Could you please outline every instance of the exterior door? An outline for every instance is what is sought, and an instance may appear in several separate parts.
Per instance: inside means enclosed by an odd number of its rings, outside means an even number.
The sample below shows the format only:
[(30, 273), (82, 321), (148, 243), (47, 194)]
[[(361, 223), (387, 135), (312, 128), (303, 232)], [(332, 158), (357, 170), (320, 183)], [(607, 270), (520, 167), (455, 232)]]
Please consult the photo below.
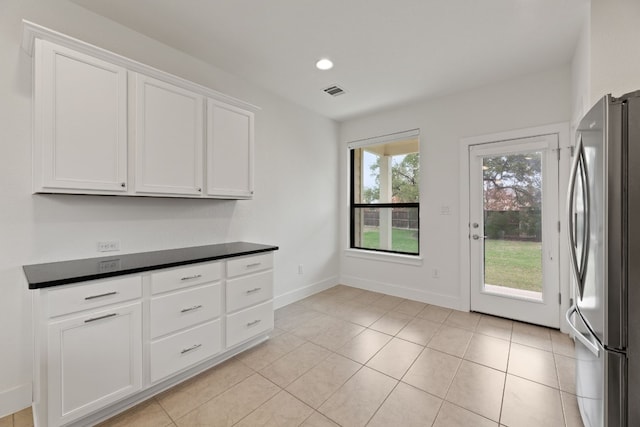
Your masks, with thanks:
[(560, 323), (559, 276), (558, 167), (558, 135), (546, 135), (534, 137), (469, 146), (470, 228), (471, 310), (508, 318), (558, 328)]

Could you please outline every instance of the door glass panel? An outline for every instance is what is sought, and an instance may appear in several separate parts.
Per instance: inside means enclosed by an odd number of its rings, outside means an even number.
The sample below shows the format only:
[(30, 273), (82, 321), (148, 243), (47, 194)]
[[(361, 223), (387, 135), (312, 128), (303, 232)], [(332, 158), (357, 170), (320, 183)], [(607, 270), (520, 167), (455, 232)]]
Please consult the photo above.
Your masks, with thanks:
[(506, 155), (486, 156), (482, 158), (483, 184), (484, 256), (484, 291), (529, 299), (542, 300), (543, 282), (542, 243), (542, 191), (543, 187), (542, 164), (543, 153), (539, 151)]

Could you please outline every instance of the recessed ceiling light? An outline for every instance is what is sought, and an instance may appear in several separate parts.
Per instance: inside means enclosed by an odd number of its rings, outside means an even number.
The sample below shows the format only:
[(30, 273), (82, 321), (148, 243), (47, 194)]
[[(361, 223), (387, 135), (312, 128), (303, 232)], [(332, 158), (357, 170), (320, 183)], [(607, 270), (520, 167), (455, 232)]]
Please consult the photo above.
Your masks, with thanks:
[(328, 70), (332, 68), (333, 68), (333, 62), (330, 60), (326, 58), (322, 58), (316, 62), (316, 67), (320, 70)]

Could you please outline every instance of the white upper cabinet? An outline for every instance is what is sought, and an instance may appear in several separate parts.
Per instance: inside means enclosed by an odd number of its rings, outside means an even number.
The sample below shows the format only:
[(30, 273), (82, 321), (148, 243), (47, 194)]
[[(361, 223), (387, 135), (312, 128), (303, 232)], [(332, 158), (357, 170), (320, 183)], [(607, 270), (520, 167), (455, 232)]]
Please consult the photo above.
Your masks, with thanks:
[(34, 125), (34, 192), (81, 192), (85, 190), (101, 192), (127, 192), (127, 72), (124, 68), (79, 52), (42, 40), (36, 40), (35, 54)]
[(253, 165), (254, 113), (257, 107), (186, 80), (29, 22), (24, 21), (23, 47), (34, 59), (34, 102), (33, 193), (62, 193), (197, 198), (250, 199), (253, 195)]
[(203, 172), (203, 144), (204, 96), (151, 77), (135, 73), (134, 78), (135, 84), (135, 191), (142, 193), (157, 193), (181, 195), (202, 195)]
[(210, 197), (232, 198), (251, 198), (253, 194), (253, 141), (254, 113), (208, 98), (207, 115), (207, 193)]

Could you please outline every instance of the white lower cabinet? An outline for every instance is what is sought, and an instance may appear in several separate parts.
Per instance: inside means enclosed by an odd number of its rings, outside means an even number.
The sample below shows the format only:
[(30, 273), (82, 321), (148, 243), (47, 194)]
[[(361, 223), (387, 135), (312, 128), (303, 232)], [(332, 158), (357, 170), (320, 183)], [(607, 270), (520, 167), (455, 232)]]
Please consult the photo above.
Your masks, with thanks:
[(239, 312), (227, 317), (227, 347), (232, 347), (240, 343), (249, 339), (254, 336), (266, 331), (273, 329), (274, 324), (273, 307), (272, 300), (259, 305)]
[(260, 303), (273, 298), (273, 271), (269, 270), (263, 272), (232, 279), (228, 279), (227, 284), (226, 300), (227, 306), (227, 312), (231, 312)]
[(132, 394), (142, 388), (142, 328), (141, 301), (88, 312), (73, 318), (51, 322), (48, 327), (48, 378), (49, 424), (57, 426), (81, 417)]
[(194, 364), (219, 353), (221, 349), (221, 320), (217, 319), (156, 341), (151, 344), (150, 355), (150, 380), (154, 383)]
[(273, 328), (273, 253), (261, 253), (254, 255), (233, 257), (226, 260), (198, 263), (189, 265), (41, 289), (35, 302), (36, 347), (35, 414), (38, 427), (80, 426), (91, 425), (166, 388), (216, 364), (264, 340)]
[(189, 265), (67, 285), (41, 289), (35, 302), (36, 347), (35, 402), (34, 406), (38, 427), (90, 425), (222, 361), (264, 340), (274, 326), (273, 303), (273, 261), (271, 253), (267, 253)]
[(206, 321), (219, 317), (221, 313), (221, 287), (220, 283), (215, 283), (152, 298), (150, 304), (150, 334), (152, 339)]

